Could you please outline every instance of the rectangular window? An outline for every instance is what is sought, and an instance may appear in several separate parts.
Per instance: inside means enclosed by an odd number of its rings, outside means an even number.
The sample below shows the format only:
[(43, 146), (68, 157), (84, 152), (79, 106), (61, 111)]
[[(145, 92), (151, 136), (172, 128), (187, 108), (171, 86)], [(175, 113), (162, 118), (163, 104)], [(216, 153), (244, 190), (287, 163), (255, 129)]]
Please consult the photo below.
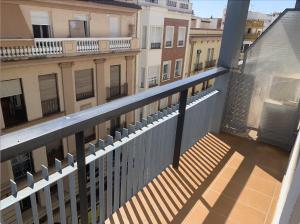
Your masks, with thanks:
[(148, 69), (148, 87), (150, 88), (154, 87), (158, 85), (158, 80), (160, 68), (160, 66), (158, 65), (154, 66), (150, 66)]
[(141, 43), (142, 49), (146, 49), (147, 47), (147, 26), (143, 26), (142, 35), (142, 45)]
[(59, 104), (58, 92), (57, 87), (57, 81), (56, 74), (49, 74), (47, 75), (43, 75), (39, 76), (39, 84), (41, 101), (43, 116), (46, 116), (60, 111)]
[(141, 70), (140, 84), (140, 88), (145, 88), (145, 79), (146, 73), (145, 75), (146, 70), (145, 67), (142, 67)]
[(17, 180), (21, 178), (26, 177), (27, 171), (31, 173), (34, 173), (34, 169), (33, 164), (32, 157), (31, 153), (24, 153), (26, 154), (21, 154), (14, 157), (11, 161), (12, 169), (14, 177), (14, 180)]
[(167, 48), (171, 48), (173, 45), (174, 28), (174, 26), (166, 26), (165, 35), (165, 47)]
[(182, 74), (182, 69), (183, 59), (176, 59), (175, 65), (174, 76), (175, 77), (180, 77)]
[(187, 27), (179, 27), (178, 30), (178, 41), (177, 46), (179, 47), (183, 47), (185, 44), (186, 28)]
[(34, 39), (35, 38), (49, 38), (52, 36), (51, 33), (51, 27), (50, 20), (48, 12), (44, 11), (32, 11), (31, 14), (31, 21), (33, 32)]
[(152, 26), (151, 29), (151, 49), (160, 49), (161, 47), (161, 40), (162, 28), (157, 26)]
[(55, 140), (57, 141), (52, 141), (52, 142), (47, 144), (46, 147), (47, 156), (48, 166), (50, 167), (55, 165), (55, 158), (59, 159), (61, 162), (64, 158), (64, 155), (62, 141), (60, 140)]
[(214, 52), (214, 48), (211, 48), (211, 53), (210, 60), (212, 61), (213, 60)]
[(70, 37), (74, 38), (87, 37), (89, 36), (88, 24), (87, 21), (77, 20), (69, 20), (69, 25)]
[(170, 79), (170, 75), (171, 61), (165, 61), (163, 62), (162, 75), (162, 80), (164, 81)]
[(14, 80), (9, 80), (1, 81), (0, 84), (0, 93), (1, 105), (4, 122), (6, 128), (12, 127), (23, 123), (27, 121), (27, 117), (24, 98), (22, 89), (21, 80), (19, 79), (12, 79)]
[(109, 16), (109, 25), (111, 33), (111, 36), (114, 37), (120, 37), (121, 35), (120, 21), (120, 17), (118, 16)]
[(208, 48), (207, 55), (207, 61), (210, 61), (211, 49), (212, 48)]
[(89, 98), (94, 97), (94, 92), (93, 73), (93, 69), (84, 69), (86, 70), (81, 70), (75, 71), (75, 83), (76, 95), (76, 99), (77, 101)]

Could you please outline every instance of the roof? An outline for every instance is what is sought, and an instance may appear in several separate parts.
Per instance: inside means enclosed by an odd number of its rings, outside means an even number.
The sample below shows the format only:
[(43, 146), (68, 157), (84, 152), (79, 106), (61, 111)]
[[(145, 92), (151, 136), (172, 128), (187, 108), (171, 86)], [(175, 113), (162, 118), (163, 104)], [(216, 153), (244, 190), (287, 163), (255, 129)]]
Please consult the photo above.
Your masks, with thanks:
[(81, 1), (92, 2), (97, 3), (111, 5), (116, 6), (129, 8), (136, 9), (140, 9), (142, 8), (138, 5), (134, 3), (122, 2), (123, 1), (109, 0), (78, 0)]

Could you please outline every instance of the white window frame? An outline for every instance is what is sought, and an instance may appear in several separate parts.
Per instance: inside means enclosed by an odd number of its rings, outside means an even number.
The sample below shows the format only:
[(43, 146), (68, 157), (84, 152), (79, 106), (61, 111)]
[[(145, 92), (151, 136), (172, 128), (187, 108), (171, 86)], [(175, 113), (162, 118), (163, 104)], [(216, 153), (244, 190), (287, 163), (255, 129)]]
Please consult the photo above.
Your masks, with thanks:
[[(176, 59), (175, 63), (174, 72), (174, 78), (178, 78), (182, 76), (183, 66), (183, 58), (178, 58), (180, 59)], [(179, 74), (181, 75), (176, 75), (176, 66), (178, 61), (181, 61), (181, 70)]]
[[(163, 30), (162, 26), (151, 26), (150, 29), (150, 49), (161, 49), (162, 47), (162, 40), (163, 42), (162, 38)], [(151, 48), (152, 43), (160, 43), (160, 48)], [(156, 36), (157, 28), (161, 29), (160, 30), (159, 40), (156, 40)], [(155, 28), (155, 32), (153, 32), (154, 30)], [(158, 35), (157, 36), (158, 38)]]
[[(186, 32), (187, 31), (186, 27), (185, 27), (181, 26), (183, 27), (178, 27), (177, 43), (177, 47), (184, 47), (185, 46)], [(180, 30), (183, 30), (184, 28), (184, 32), (183, 43), (182, 45), (179, 45), (179, 41), (182, 41), (179, 39), (180, 35)]]
[[(171, 63), (171, 60), (167, 60), (169, 61), (163, 61), (162, 71), (161, 75), (162, 73), (162, 82), (170, 80), (171, 65), (172, 61)], [(168, 65), (168, 70), (167, 79), (164, 79), (164, 71), (163, 73), (164, 69), (164, 66), (167, 65)]]
[[(164, 41), (165, 48), (173, 48), (174, 38), (174, 26), (166, 26), (165, 31), (165, 43)], [(171, 42), (171, 46), (167, 46), (166, 43), (168, 41), (167, 38), (167, 29), (172, 29), (171, 34), (172, 32)]]

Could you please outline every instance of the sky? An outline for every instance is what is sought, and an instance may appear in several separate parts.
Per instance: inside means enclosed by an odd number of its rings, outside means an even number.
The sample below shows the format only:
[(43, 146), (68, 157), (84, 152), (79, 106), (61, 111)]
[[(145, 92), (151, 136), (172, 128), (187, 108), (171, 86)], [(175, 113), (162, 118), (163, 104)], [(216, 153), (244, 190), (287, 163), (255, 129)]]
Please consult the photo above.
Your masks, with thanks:
[[(229, 0), (192, 0), (194, 13), (196, 16), (205, 17), (222, 17), (223, 11), (223, 10), (227, 5), (227, 1)], [(250, 3), (249, 10), (252, 11), (265, 13), (280, 12), (287, 8), (294, 8), (296, 0), (251, 0)]]

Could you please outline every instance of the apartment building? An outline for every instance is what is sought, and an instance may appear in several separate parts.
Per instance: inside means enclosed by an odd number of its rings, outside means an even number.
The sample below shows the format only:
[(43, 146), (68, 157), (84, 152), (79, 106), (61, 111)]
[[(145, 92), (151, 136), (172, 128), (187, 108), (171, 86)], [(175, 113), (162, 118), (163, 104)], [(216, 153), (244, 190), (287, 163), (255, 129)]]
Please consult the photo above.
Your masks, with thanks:
[[(185, 74), (186, 52), (189, 40), (187, 39), (190, 25), (190, 20), (192, 13), (192, 4), (187, 0), (143, 0), (137, 2), (141, 7), (142, 9), (139, 13), (138, 37), (140, 38), (140, 42), (141, 52), (137, 59), (137, 73), (138, 73), (136, 85), (137, 85), (136, 91), (140, 92), (159, 85), (163, 85), (182, 78)], [(172, 99), (169, 97), (168, 99), (164, 99), (160, 102), (155, 102), (150, 105), (146, 106), (142, 109), (136, 111), (136, 119), (149, 115), (155, 112), (160, 108), (164, 107), (172, 103)]]
[(191, 28), (196, 28), (213, 29), (221, 29), (222, 27), (222, 18), (212, 18), (214, 17), (208, 18), (204, 18), (193, 15), (191, 21)]
[[(221, 23), (220, 19), (216, 20), (217, 22), (208, 23), (209, 20), (198, 17), (193, 16), (191, 22), (191, 26), (189, 34), (188, 58), (187, 67), (188, 76), (207, 70), (216, 66), (219, 55), (220, 50), (223, 31), (221, 28)], [(195, 86), (190, 93), (194, 94), (196, 92), (202, 91), (208, 88), (213, 84), (213, 80), (210, 80), (202, 84)], [(204, 27), (211, 27), (209, 28), (202, 28)]]
[[(140, 6), (131, 3), (108, 1), (78, 1), (74, 0), (64, 1), (37, 0), (19, 1), (3, 1), (1, 3), (1, 61), (0, 93), (1, 103), (0, 111), (1, 133), (5, 134), (23, 128), (29, 127), (46, 121), (90, 108), (121, 97), (135, 93), (135, 70), (136, 56), (139, 52), (139, 41), (137, 37), (137, 16)], [(9, 179), (22, 180), (26, 175), (26, 170), (37, 174), (41, 169), (41, 164), (53, 166), (55, 158), (64, 159), (69, 151), (75, 154), (75, 137), (72, 136), (45, 146), (32, 153), (21, 155), (13, 160), (1, 164), (1, 184), (2, 194), (7, 189)], [(107, 135), (112, 134), (124, 125), (134, 121), (134, 113), (131, 112), (84, 131), (85, 144)], [(24, 210), (27, 205), (24, 201)]]

